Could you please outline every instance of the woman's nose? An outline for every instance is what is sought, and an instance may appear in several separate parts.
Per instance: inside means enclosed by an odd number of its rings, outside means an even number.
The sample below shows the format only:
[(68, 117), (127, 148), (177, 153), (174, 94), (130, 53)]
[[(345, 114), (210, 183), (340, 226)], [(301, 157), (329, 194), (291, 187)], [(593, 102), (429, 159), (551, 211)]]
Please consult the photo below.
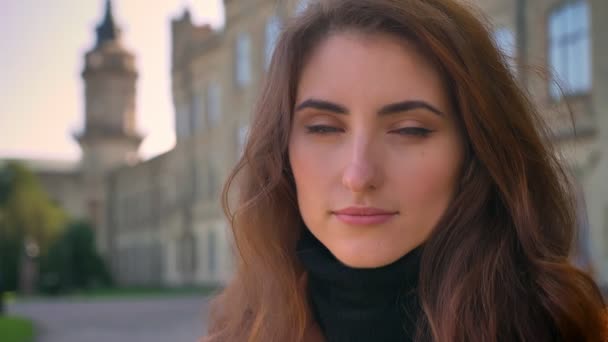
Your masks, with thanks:
[(359, 193), (377, 189), (380, 185), (381, 177), (379, 168), (375, 160), (378, 156), (374, 156), (374, 153), (368, 144), (359, 144), (353, 147), (347, 154), (346, 163), (342, 177), (342, 184), (351, 191)]

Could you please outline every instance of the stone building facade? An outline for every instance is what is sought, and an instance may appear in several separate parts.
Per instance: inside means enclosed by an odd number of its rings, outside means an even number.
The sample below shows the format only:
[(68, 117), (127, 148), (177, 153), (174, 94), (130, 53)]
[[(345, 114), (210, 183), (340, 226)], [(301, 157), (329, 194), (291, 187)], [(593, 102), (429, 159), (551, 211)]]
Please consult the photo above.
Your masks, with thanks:
[(558, 151), (572, 170), (579, 189), (579, 222), (578, 257), (581, 264), (590, 264), (596, 275), (604, 283), (608, 282), (608, 181), (608, 90), (608, 41), (604, 38), (608, 25), (604, 18), (608, 11), (608, 2), (601, 0), (472, 0), (488, 17), (493, 26), (498, 45), (514, 59), (514, 71), (519, 81), (528, 91), (537, 104), (553, 132), (553, 139)]
[[(171, 22), (172, 42), (172, 93), (175, 112), (176, 146), (171, 151), (147, 161), (139, 161), (136, 151), (142, 138), (135, 130), (135, 95), (134, 81), (137, 76), (132, 56), (120, 43), (120, 33), (112, 18), (109, 1), (106, 16), (98, 31), (98, 43), (86, 56), (86, 66), (83, 75), (87, 98), (85, 130), (78, 137), (84, 154), (80, 166), (63, 173), (39, 171), (51, 193), (75, 214), (91, 217), (98, 230), (98, 244), (120, 283), (134, 285), (179, 285), (227, 282), (233, 271), (232, 241), (220, 205), (219, 196), (224, 180), (240, 154), (247, 134), (249, 117), (275, 42), (283, 22), (306, 5), (305, 0), (224, 0), (226, 17), (225, 26), (219, 30), (193, 25), (188, 10)], [(593, 264), (601, 282), (608, 282), (608, 68), (608, 41), (601, 36), (608, 28), (608, 22), (601, 20), (608, 12), (608, 1), (602, 0), (466, 0), (479, 7), (487, 16), (498, 45), (512, 58), (513, 71), (521, 84), (530, 92), (554, 130), (554, 140), (575, 173), (581, 195), (581, 236), (579, 240), (579, 255)], [(558, 92), (549, 73), (537, 72), (554, 70), (565, 87), (563, 93)], [(570, 126), (566, 103), (570, 104), (576, 123), (576, 131)]]
[(176, 145), (170, 152), (134, 166), (126, 166), (109, 173), (107, 184), (108, 193), (106, 235), (110, 237), (103, 244), (113, 257), (113, 268), (122, 281), (129, 284), (154, 283), (181, 285), (204, 283), (225, 283), (231, 276), (234, 268), (232, 243), (219, 198), (224, 181), (241, 152), (246, 138), (250, 113), (282, 22), (296, 11), (298, 3), (285, 1), (228, 1), (224, 2), (226, 13), (226, 22), (223, 29), (216, 31), (207, 26), (197, 26), (193, 24), (188, 10), (171, 22), (172, 40), (172, 90), (175, 113)]

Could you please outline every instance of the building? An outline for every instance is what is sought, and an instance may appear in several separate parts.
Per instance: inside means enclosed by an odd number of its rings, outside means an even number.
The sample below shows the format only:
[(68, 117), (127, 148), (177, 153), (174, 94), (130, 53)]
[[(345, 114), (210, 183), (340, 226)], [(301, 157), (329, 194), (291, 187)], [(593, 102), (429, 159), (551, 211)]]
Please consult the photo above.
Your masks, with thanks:
[(86, 54), (83, 76), (86, 100), (84, 131), (75, 137), (82, 147), (82, 159), (78, 165), (63, 165), (63, 169), (49, 166), (52, 162), (31, 162), (55, 200), (64, 205), (75, 216), (87, 217), (93, 221), (97, 231), (98, 245), (120, 283), (127, 285), (183, 285), (209, 283), (225, 283), (233, 272), (232, 247), (219, 199), (224, 180), (240, 153), (247, 133), (249, 112), (282, 21), (297, 8), (295, 3), (270, 1), (225, 1), (227, 18), (225, 28), (217, 32), (206, 26), (198, 27), (193, 24), (188, 10), (171, 22), (173, 98), (175, 110), (176, 146), (171, 151), (146, 161), (139, 160), (137, 149), (142, 139), (135, 128), (135, 83), (137, 76), (133, 55), (122, 45), (120, 29), (113, 19), (111, 2), (107, 0), (105, 16), (97, 29), (97, 41), (93, 49)]
[(219, 199), (224, 180), (240, 154), (247, 133), (249, 110), (252, 106), (272, 45), (278, 34), (281, 22), (293, 9), (294, 4), (271, 1), (225, 1), (227, 19), (224, 29), (216, 32), (207, 26), (198, 27), (192, 23), (189, 11), (185, 10), (182, 16), (172, 21), (172, 87), (175, 112), (176, 146), (169, 152), (145, 162), (121, 167), (107, 174), (107, 221), (102, 236), (108, 236), (101, 244), (111, 257), (112, 268), (124, 284), (158, 284), (181, 285), (207, 283), (225, 283), (233, 273), (232, 244)]
[[(233, 273), (232, 244), (218, 199), (224, 179), (241, 152), (248, 130), (249, 115), (282, 23), (305, 6), (307, 1), (287, 0), (224, 0), (226, 16), (225, 28), (216, 31), (207, 26), (194, 26), (187, 10), (171, 22), (172, 40), (172, 88), (175, 113), (176, 145), (173, 150), (147, 161), (138, 160), (137, 149), (142, 138), (135, 129), (135, 78), (134, 58), (120, 42), (120, 30), (114, 22), (109, 0), (104, 19), (98, 28), (96, 46), (85, 56), (86, 122), (84, 131), (76, 137), (83, 150), (80, 166), (39, 166), (37, 170), (53, 196), (73, 214), (91, 218), (97, 227), (98, 244), (120, 283), (132, 285), (181, 285), (207, 283), (225, 283)], [(608, 282), (608, 184), (608, 91), (608, 42), (601, 36), (608, 28), (601, 15), (608, 13), (608, 2), (603, 0), (466, 0), (480, 7), (489, 18), (497, 45), (512, 59), (513, 71), (521, 84), (528, 89), (554, 130), (554, 139), (576, 175), (581, 194), (581, 232), (579, 253), (583, 261), (591, 259), (602, 283)], [(576, 124), (576, 131), (570, 125), (566, 101), (571, 105)], [(539, 66), (547, 71), (544, 77), (528, 66)], [(560, 93), (555, 79), (565, 86)]]
[(608, 29), (608, 23), (603, 20), (603, 16), (608, 13), (608, 2), (601, 0), (471, 0), (487, 14), (493, 26), (496, 41), (506, 54), (514, 58), (513, 67), (519, 81), (529, 92), (553, 130), (553, 138), (560, 154), (562, 154), (575, 175), (580, 194), (580, 230), (578, 242), (579, 261), (584, 264), (590, 261), (594, 271), (602, 283), (608, 282), (608, 178), (608, 84), (608, 43), (602, 36)]

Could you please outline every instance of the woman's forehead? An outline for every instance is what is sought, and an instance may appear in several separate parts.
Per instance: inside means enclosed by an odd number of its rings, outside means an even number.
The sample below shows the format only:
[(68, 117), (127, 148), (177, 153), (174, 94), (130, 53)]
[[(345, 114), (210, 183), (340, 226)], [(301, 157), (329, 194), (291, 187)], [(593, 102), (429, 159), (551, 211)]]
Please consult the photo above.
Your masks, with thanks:
[(415, 44), (410, 44), (386, 34), (378, 34), (374, 37), (366, 33), (343, 32), (335, 34), (327, 38), (316, 48), (303, 68), (297, 88), (297, 104), (309, 98), (330, 98), (346, 106), (353, 103), (368, 101), (378, 101), (377, 106), (413, 99), (436, 103), (439, 106), (446, 106), (446, 96), (442, 80), (437, 70), (418, 50)]

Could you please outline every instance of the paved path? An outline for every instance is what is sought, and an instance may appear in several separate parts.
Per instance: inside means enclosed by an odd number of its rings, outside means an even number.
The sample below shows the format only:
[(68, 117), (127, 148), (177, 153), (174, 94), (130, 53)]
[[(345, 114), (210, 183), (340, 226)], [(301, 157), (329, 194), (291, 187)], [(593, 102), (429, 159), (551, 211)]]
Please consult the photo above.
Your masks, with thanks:
[(7, 310), (11, 314), (28, 317), (34, 320), (38, 331), (38, 342), (183, 342), (196, 342), (206, 329), (207, 310), (208, 300), (200, 297), (180, 297), (178, 298), (146, 299), (128, 300), (130, 299), (104, 300), (98, 299), (86, 301), (64, 300), (46, 300), (9, 304)]

